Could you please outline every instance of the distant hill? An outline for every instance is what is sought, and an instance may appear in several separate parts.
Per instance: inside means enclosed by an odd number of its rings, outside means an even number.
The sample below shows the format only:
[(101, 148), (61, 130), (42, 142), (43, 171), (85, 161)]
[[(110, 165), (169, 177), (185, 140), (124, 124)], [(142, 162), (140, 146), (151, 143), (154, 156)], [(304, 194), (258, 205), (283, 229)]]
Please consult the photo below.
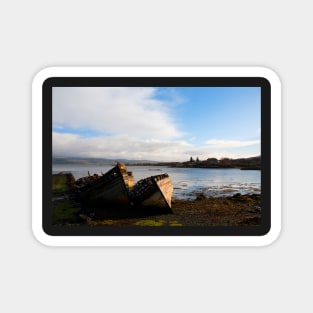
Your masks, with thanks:
[(146, 163), (153, 164), (158, 162), (147, 160), (139, 160), (119, 159), (115, 159), (97, 158), (93, 158), (73, 157), (53, 157), (52, 162), (54, 164), (70, 164), (91, 165), (115, 165), (117, 161), (118, 162), (126, 164), (139, 164)]
[(118, 162), (123, 163), (127, 165), (144, 165), (151, 166), (155, 165), (160, 166), (165, 166), (186, 168), (190, 167), (195, 168), (233, 168), (250, 169), (254, 169), (261, 170), (261, 156), (256, 157), (244, 158), (233, 159), (227, 158), (223, 158), (219, 160), (215, 158), (209, 158), (205, 160), (198, 160), (200, 159), (193, 160), (191, 157), (189, 161), (181, 162), (160, 162), (148, 160), (141, 160), (119, 159), (93, 158), (67, 157), (53, 157), (52, 164), (69, 164), (92, 165), (100, 166), (105, 165), (114, 165)]
[(249, 170), (250, 169), (261, 170), (261, 156), (256, 157), (244, 158), (233, 159), (227, 158), (223, 158), (219, 160), (215, 158), (209, 158), (205, 160), (199, 160), (198, 157), (195, 161), (192, 157), (189, 161), (181, 162), (160, 162), (156, 165), (164, 165), (174, 167), (189, 168), (187, 167), (196, 168), (237, 168)]

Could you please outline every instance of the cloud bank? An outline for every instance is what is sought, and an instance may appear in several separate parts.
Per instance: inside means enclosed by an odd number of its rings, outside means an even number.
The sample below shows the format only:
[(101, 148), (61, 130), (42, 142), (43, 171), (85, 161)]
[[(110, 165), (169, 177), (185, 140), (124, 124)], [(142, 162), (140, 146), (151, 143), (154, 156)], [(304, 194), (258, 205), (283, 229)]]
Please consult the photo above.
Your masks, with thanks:
[(117, 159), (121, 158), (134, 159), (164, 161), (179, 160), (183, 161), (187, 159), (186, 150), (191, 147), (186, 141), (175, 141), (147, 139), (140, 139), (126, 135), (91, 137), (84, 137), (73, 134), (64, 134), (53, 132), (53, 148), (54, 156), (67, 156), (88, 157)]
[(122, 134), (126, 134), (140, 138), (170, 139), (179, 138), (182, 134), (177, 127), (177, 123), (170, 111), (170, 107), (166, 101), (156, 100), (156, 95), (157, 89), (148, 87), (140, 88), (128, 87), (130, 88), (114, 87), (86, 87), (82, 88), (76, 87), (57, 87), (53, 89), (53, 117), (54, 129), (63, 129), (95, 131), (101, 134), (117, 135)]

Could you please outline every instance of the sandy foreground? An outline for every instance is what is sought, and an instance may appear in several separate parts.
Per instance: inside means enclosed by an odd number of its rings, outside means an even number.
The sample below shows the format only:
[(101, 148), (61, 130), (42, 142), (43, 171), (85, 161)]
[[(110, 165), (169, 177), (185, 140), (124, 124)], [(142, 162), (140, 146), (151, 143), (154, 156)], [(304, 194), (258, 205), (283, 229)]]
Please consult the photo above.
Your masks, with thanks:
[(261, 224), (261, 196), (256, 194), (246, 195), (237, 194), (231, 197), (211, 197), (207, 198), (202, 195), (198, 196), (196, 200), (188, 200), (172, 199), (172, 212), (162, 212), (157, 209), (138, 209), (133, 207), (121, 210), (117, 209), (100, 209), (101, 216), (96, 217), (87, 213), (79, 204), (66, 195), (53, 199), (53, 220), (55, 225), (73, 226), (88, 225), (95, 227), (100, 226), (177, 226), (256, 226)]

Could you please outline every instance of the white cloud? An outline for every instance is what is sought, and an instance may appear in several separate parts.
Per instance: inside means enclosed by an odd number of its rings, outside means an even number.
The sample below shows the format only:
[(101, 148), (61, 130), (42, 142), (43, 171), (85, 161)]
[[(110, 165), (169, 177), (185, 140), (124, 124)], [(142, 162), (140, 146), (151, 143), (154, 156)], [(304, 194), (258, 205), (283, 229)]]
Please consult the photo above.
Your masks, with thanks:
[(132, 159), (154, 160), (157, 161), (184, 161), (188, 159), (188, 155), (185, 150), (190, 149), (190, 145), (184, 141), (152, 140), (147, 140), (134, 137), (128, 135), (124, 135), (93, 137), (84, 137), (73, 134), (64, 134), (53, 132), (53, 152), (54, 156), (66, 156), (91, 157), (117, 159), (121, 158)]
[(236, 141), (232, 140), (220, 140), (212, 139), (207, 141), (204, 143), (210, 146), (210, 148), (217, 149), (239, 148), (255, 145), (259, 145), (260, 144), (260, 140), (249, 140), (251, 141), (239, 140)]
[(260, 140), (240, 140), (236, 141), (232, 140), (222, 140), (213, 139), (206, 141), (204, 145), (199, 146), (186, 151), (190, 156), (194, 157), (199, 157), (200, 160), (204, 160), (208, 158), (215, 158), (219, 159), (224, 158), (230, 158), (234, 159), (239, 158), (245, 158), (260, 155)]
[(103, 158), (118, 159), (122, 158), (131, 159), (162, 161), (188, 161), (191, 155), (194, 158), (199, 157), (200, 161), (209, 158), (215, 158), (220, 159), (225, 157), (230, 158), (242, 158), (260, 155), (259, 149), (248, 150), (242, 145), (243, 149), (236, 150), (228, 149), (235, 145), (218, 145), (209, 147), (207, 146), (196, 147), (188, 142), (181, 140), (174, 141), (150, 139), (150, 140), (138, 138), (133, 136), (125, 135), (90, 137), (85, 137), (73, 134), (65, 134), (53, 132), (53, 152), (54, 156), (67, 156), (88, 157)]
[(80, 130), (90, 130), (105, 134), (117, 135), (126, 134), (142, 138), (152, 138), (165, 139), (179, 138), (182, 134), (177, 128), (175, 120), (171, 114), (170, 109), (166, 102), (154, 99), (157, 89), (148, 87), (140, 88), (104, 87), (57, 87), (53, 89), (53, 124), (55, 128), (68, 128)]

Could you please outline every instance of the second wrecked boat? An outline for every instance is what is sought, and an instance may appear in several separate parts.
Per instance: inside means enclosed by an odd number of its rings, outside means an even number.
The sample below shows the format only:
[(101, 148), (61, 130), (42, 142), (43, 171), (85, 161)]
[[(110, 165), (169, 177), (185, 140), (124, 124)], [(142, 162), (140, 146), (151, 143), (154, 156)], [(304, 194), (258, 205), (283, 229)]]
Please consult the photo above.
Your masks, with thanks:
[(146, 178), (138, 181), (134, 187), (130, 192), (131, 199), (133, 200), (135, 205), (146, 207), (171, 208), (171, 199), (173, 191), (173, 186), (170, 178), (168, 174), (160, 174), (162, 175), (157, 175)]

